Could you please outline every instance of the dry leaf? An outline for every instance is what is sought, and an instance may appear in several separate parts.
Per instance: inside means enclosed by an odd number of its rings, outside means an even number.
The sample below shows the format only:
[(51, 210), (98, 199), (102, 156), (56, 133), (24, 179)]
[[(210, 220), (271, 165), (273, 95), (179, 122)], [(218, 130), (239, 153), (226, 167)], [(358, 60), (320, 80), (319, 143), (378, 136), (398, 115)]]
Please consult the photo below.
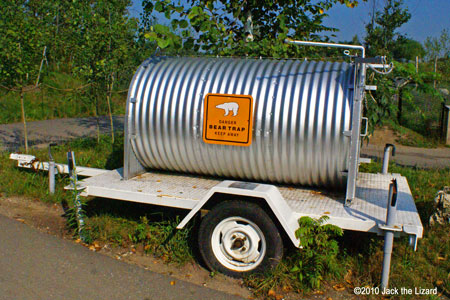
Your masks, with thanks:
[(275, 297), (276, 295), (275, 291), (271, 289), (268, 291), (268, 296)]
[(25, 223), (25, 220), (21, 218), (16, 218), (16, 220), (22, 223)]
[(341, 291), (345, 290), (345, 286), (341, 284), (336, 284), (338, 285), (334, 285), (333, 288), (334, 289), (337, 291)]
[(332, 300), (332, 298), (331, 297), (327, 297), (327, 299), (325, 300)]
[(313, 292), (313, 294), (317, 294), (320, 295), (324, 294), (324, 292), (320, 290), (317, 290)]
[(81, 239), (78, 239), (74, 241), (77, 243), (81, 243)]
[(145, 245), (144, 248), (145, 251), (147, 251), (152, 247), (149, 245)]
[(90, 249), (88, 250), (95, 251), (96, 249), (94, 245), (90, 245), (88, 248)]
[(445, 260), (445, 258), (440, 256), (439, 255), (438, 260)]
[(173, 285), (171, 286), (175, 285), (176, 282), (174, 281), (170, 281), (170, 285)]
[(281, 295), (276, 295), (275, 298), (277, 300), (282, 300), (283, 298), (283, 296)]
[(442, 280), (438, 280), (437, 282), (436, 280), (436, 285), (440, 286), (441, 284), (442, 286), (443, 282)]

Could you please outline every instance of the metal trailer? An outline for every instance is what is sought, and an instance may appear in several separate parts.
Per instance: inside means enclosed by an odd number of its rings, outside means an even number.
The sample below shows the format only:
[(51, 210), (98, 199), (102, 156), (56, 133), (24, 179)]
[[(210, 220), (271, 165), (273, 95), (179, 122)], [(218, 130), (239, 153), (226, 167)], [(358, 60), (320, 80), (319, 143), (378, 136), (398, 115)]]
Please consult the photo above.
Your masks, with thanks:
[[(237, 180), (223, 180), (215, 177), (146, 169), (135, 156), (131, 146), (135, 133), (129, 118), (132, 107), (136, 101), (133, 91), (134, 79), (130, 87), (128, 98), (125, 140), (125, 167), (111, 171), (86, 168), (78, 168), (80, 174), (89, 177), (79, 182), (83, 196), (101, 197), (185, 209), (189, 211), (176, 228), (182, 229), (200, 210), (208, 212), (200, 224), (198, 240), (200, 251), (208, 267), (231, 276), (241, 276), (246, 273), (260, 271), (269, 266), (275, 265), (282, 257), (284, 235), (297, 247), (302, 247), (294, 234), (298, 227), (298, 218), (305, 216), (317, 218), (325, 215), (329, 218), (327, 222), (338, 226), (345, 230), (372, 232), (383, 236), (387, 231), (390, 237), (404, 235), (410, 236), (410, 245), (416, 248), (418, 239), (423, 236), (423, 227), (406, 179), (399, 174), (371, 174), (358, 172), (358, 165), (366, 161), (360, 157), (360, 147), (363, 99), (365, 90), (376, 88), (365, 85), (366, 67), (384, 69), (388, 67), (382, 60), (364, 58), (364, 48), (360, 46), (309, 42), (289, 41), (296, 44), (325, 46), (361, 50), (363, 55), (353, 57), (354, 78), (352, 87), (353, 97), (351, 112), (351, 126), (341, 134), (350, 139), (347, 156), (346, 188), (344, 192), (329, 191), (323, 188), (304, 187), (282, 183), (266, 183)], [(36, 162), (31, 156), (13, 154), (11, 158), (18, 160), (19, 166), (39, 168), (48, 170), (49, 164)], [(391, 216), (387, 224), (386, 217), (391, 208), (396, 211), (396, 218)], [(389, 259), (393, 243), (386, 242), (388, 246), (384, 249)], [(56, 164), (57, 171), (61, 173), (67, 171), (67, 166)], [(392, 186), (392, 180), (396, 181), (395, 187)], [(382, 277), (386, 278), (386, 269)]]

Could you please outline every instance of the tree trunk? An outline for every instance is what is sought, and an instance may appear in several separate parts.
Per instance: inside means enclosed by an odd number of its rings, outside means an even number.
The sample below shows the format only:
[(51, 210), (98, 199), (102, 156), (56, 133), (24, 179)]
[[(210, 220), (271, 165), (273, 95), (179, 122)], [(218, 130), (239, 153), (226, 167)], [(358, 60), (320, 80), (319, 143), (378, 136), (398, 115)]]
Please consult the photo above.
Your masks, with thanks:
[(21, 107), (22, 115), (22, 119), (24, 130), (24, 137), (25, 149), (25, 153), (28, 153), (28, 143), (27, 126), (25, 113), (24, 100), (24, 94), (23, 87), (21, 87), (20, 95)]
[[(438, 58), (436, 56), (434, 64), (434, 72), (437, 73), (437, 62)], [(435, 89), (436, 87), (436, 80), (434, 80), (434, 85), (433, 83)]]
[(398, 105), (397, 120), (399, 124), (401, 124), (402, 110), (402, 91), (400, 88), (398, 91)]

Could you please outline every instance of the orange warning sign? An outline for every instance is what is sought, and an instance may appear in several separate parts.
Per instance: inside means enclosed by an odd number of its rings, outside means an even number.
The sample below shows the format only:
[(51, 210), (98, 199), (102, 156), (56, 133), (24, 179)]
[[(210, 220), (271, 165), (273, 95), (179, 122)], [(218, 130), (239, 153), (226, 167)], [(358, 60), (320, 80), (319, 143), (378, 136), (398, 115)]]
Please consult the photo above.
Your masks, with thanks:
[(241, 146), (249, 146), (252, 140), (253, 106), (253, 97), (249, 95), (215, 94), (210, 94), (205, 95), (204, 106), (203, 139), (205, 143)]

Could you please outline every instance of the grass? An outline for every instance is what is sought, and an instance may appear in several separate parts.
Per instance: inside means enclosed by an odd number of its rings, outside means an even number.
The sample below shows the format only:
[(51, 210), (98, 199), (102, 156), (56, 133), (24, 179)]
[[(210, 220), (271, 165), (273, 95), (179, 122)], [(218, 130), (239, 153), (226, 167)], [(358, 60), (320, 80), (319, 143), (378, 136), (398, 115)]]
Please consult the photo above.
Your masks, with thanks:
[(386, 125), (390, 128), (399, 136), (396, 140), (400, 145), (415, 147), (424, 148), (435, 148), (439, 146), (441, 142), (437, 136), (433, 135), (425, 136), (413, 130), (406, 127), (400, 125), (393, 121), (389, 120), (383, 124)]
[[(95, 198), (88, 201), (85, 208), (87, 216), (86, 225), (89, 230), (91, 241), (100, 241), (120, 247), (135, 247), (171, 263), (182, 264), (195, 259), (197, 250), (194, 245), (196, 224), (180, 231), (175, 229), (176, 225), (186, 212), (185, 211), (114, 200)], [(449, 226), (428, 227), (427, 222), (433, 210), (433, 200), (436, 192), (444, 186), (450, 184), (450, 169), (426, 169), (403, 167), (391, 163), (389, 171), (406, 176), (425, 228), (424, 238), (419, 240), (418, 251), (414, 252), (409, 248), (407, 238), (396, 239), (393, 253), (390, 286), (412, 288), (416, 287), (431, 288), (437, 287), (440, 292), (450, 297), (450, 243)], [(345, 232), (343, 237), (336, 238), (339, 244), (338, 267), (323, 276), (324, 284), (320, 287), (337, 285), (346, 289), (351, 294), (351, 286), (377, 286), (380, 282), (383, 242), (382, 237), (354, 232)], [(48, 194), (47, 175), (43, 172), (37, 172), (16, 168), (8, 158), (8, 152), (0, 154), (0, 190), (5, 196), (14, 195), (23, 195), (46, 202), (58, 203), (64, 200), (70, 200), (70, 195), (62, 190), (63, 186), (69, 183), (68, 177), (57, 177), (57, 187), (56, 194), (52, 196)], [(301, 259), (301, 250), (289, 248), (286, 256), (277, 268), (265, 274), (246, 278), (245, 282), (255, 293), (265, 297), (292, 292), (307, 293), (312, 289), (310, 285), (300, 282), (294, 268)], [(108, 135), (102, 137), (99, 145), (95, 139), (80, 139), (54, 148), (54, 157), (57, 162), (64, 162), (68, 148), (76, 152), (77, 165), (112, 169), (122, 165), (122, 138), (118, 137), (115, 144), (110, 144)], [(381, 164), (376, 162), (361, 166), (363, 172), (380, 172)], [(47, 150), (31, 150), (41, 160), (47, 160)]]

